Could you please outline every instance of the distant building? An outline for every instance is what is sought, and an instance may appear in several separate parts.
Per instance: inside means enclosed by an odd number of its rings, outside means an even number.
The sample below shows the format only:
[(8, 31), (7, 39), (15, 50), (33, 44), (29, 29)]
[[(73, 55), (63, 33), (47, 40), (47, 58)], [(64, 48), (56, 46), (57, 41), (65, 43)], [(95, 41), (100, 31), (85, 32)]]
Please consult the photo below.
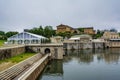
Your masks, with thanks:
[(85, 49), (98, 48), (102, 48), (102, 49), (106, 47), (104, 39), (95, 39), (93, 40), (91, 36), (86, 34), (82, 34), (84, 35), (76, 35), (71, 37), (68, 41), (64, 41), (64, 48), (67, 49)]
[(53, 43), (62, 43), (63, 41), (63, 37), (59, 36), (54, 36), (50, 38), (52, 44)]
[(77, 29), (79, 28), (73, 28), (67, 25), (60, 24), (62, 25), (58, 25), (57, 28), (56, 33), (60, 33), (60, 32), (62, 33), (66, 32), (78, 34), (80, 33), (92, 35), (95, 34), (95, 29), (94, 31), (93, 27), (80, 28), (83, 29), (83, 32), (81, 32)]
[(105, 31), (102, 37), (100, 37), (106, 41), (106, 46), (109, 47), (120, 47), (120, 37), (118, 33), (116, 32)]
[(57, 34), (60, 33), (68, 32), (69, 33), (79, 33), (79, 31), (67, 25), (66, 25), (61, 24), (57, 26), (56, 34), (57, 32)]
[(92, 37), (89, 35), (74, 35), (76, 36), (72, 36), (69, 40), (65, 41), (64, 42), (64, 48), (67, 49), (88, 49), (92, 48), (92, 41), (91, 43)]
[(76, 35), (72, 36), (69, 40), (71, 40), (75, 42), (77, 41), (82, 42), (89, 42), (93, 39), (92, 38), (90, 35), (84, 34), (82, 35)]
[(101, 38), (106, 40), (115, 39), (119, 39), (120, 37), (118, 33), (116, 32), (105, 31), (102, 37)]
[(10, 44), (39, 44), (46, 40), (47, 38), (44, 37), (39, 35), (34, 34), (27, 32), (23, 32), (12, 36), (7, 39), (7, 43)]
[(82, 29), (84, 29), (84, 34), (88, 34), (91, 35), (95, 34), (95, 29), (94, 31), (93, 27), (87, 27)]
[(104, 39), (94, 39), (92, 40), (93, 48), (98, 48), (96, 49), (102, 48), (106, 48), (106, 45)]
[(109, 42), (109, 47), (113, 47), (111, 48), (116, 47), (116, 48), (119, 47), (120, 49), (120, 38), (118, 39), (110, 39)]

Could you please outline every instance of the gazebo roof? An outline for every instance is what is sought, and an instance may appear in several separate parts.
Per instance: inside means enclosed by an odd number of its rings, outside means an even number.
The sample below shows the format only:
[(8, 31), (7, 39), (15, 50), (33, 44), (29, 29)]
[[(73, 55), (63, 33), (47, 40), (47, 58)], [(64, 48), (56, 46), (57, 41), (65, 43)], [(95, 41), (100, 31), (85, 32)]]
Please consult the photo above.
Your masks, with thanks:
[(46, 37), (39, 35), (27, 32), (23, 32), (28, 34), (34, 36), (38, 38), (46, 38)]
[(48, 39), (46, 37), (39, 35), (27, 32), (22, 32), (20, 33), (19, 33), (8, 38), (8, 40), (12, 40), (25, 39), (42, 39), (40, 38), (44, 39)]

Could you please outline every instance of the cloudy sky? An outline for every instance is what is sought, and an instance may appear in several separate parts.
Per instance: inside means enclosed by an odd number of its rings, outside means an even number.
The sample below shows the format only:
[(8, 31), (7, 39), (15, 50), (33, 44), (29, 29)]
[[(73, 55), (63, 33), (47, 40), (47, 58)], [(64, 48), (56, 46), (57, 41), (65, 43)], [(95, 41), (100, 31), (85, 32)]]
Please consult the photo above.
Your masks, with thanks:
[(54, 27), (55, 30), (56, 28), (56, 26), (60, 24), (65, 24), (75, 28), (80, 27), (87, 27), (92, 26), (96, 29), (105, 29), (116, 28), (119, 32), (120, 30), (120, 0), (0, 0), (0, 30), (7, 31), (18, 31), (20, 32), (24, 30), (22, 29), (27, 29), (40, 26), (41, 25), (43, 26), (50, 25)]

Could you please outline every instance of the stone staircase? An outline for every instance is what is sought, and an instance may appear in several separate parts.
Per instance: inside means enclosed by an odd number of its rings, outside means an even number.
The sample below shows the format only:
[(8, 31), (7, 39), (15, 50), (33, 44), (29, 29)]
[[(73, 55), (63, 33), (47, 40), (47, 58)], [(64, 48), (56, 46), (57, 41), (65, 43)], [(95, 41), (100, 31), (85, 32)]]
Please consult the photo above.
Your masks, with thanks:
[(25, 70), (30, 67), (33, 63), (39, 60), (39, 59), (43, 56), (39, 53), (35, 55), (30, 58), (28, 58), (28, 59), (21, 62), (5, 70), (1, 72), (0, 73), (0, 80), (12, 80)]

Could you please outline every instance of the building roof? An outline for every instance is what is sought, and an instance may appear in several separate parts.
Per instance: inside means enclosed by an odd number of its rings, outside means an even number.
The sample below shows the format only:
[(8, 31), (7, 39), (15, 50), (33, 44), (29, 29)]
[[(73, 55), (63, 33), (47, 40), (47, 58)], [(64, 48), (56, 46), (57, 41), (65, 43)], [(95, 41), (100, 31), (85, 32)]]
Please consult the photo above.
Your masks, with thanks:
[(81, 38), (85, 38), (86, 37), (91, 38), (91, 36), (86, 34), (82, 34), (84, 35), (76, 35), (72, 36), (69, 40), (77, 40)]
[[(79, 28), (86, 29), (93, 29), (93, 27), (81, 27)], [(73, 28), (76, 29), (80, 29), (78, 28)]]
[(58, 36), (53, 36), (53, 38), (62, 38), (64, 37)]
[(119, 35), (118, 34), (117, 32), (116, 32), (106, 31), (103, 33), (115, 34)]
[(67, 25), (61, 24), (57, 26), (58, 27), (63, 26), (68, 27), (72, 29), (75, 29)]
[(43, 36), (39, 35), (27, 32), (23, 32), (29, 34), (38, 38), (46, 38)]
[(81, 37), (90, 37), (92, 36), (85, 34), (81, 34), (83, 35), (75, 35), (70, 38)]
[(92, 42), (105, 42), (104, 39), (93, 39)]

